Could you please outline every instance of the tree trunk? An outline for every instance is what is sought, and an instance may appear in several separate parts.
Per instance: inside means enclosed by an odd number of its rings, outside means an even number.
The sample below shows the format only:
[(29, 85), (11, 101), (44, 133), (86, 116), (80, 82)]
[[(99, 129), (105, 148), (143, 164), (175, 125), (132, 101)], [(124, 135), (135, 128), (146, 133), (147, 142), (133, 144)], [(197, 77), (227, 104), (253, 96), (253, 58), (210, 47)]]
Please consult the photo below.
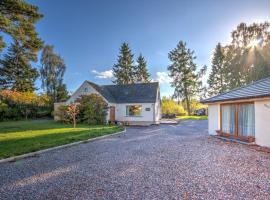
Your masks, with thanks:
[(76, 127), (76, 117), (73, 117), (73, 125), (75, 129)]
[(177, 101), (178, 105), (180, 105), (180, 98), (178, 94)]
[(190, 104), (189, 98), (186, 86), (184, 91), (185, 91), (186, 104), (189, 117), (191, 115)]
[(186, 96), (186, 101), (188, 114), (190, 116), (191, 115), (190, 104), (189, 98)]

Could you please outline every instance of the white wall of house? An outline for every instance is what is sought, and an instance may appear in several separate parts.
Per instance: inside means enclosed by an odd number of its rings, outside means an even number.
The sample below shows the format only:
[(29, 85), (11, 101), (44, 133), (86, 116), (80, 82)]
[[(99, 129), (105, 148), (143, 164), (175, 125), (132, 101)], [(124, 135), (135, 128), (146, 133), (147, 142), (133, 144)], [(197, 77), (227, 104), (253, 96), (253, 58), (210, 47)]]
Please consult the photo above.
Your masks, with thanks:
[(220, 104), (212, 104), (208, 105), (208, 133), (211, 135), (217, 135), (216, 131), (220, 129)]
[(255, 140), (257, 144), (262, 146), (266, 146), (270, 147), (270, 100), (263, 100), (259, 101), (255, 101)]
[[(261, 146), (266, 146), (270, 147), (270, 100), (268, 99), (256, 99), (254, 104), (255, 108), (255, 143)], [(220, 130), (220, 104), (212, 104), (208, 105), (208, 133), (211, 135), (217, 135), (216, 130)]]
[(161, 117), (162, 113), (161, 112), (161, 105), (160, 92), (160, 88), (158, 88), (157, 92), (155, 105), (154, 116), (154, 120), (156, 124), (159, 124)]
[(159, 121), (161, 118), (161, 108), (160, 101), (159, 101), (155, 103), (155, 120), (158, 124), (159, 122)]
[[(153, 103), (124, 103), (120, 104), (116, 104), (116, 120), (118, 121), (135, 122), (153, 122), (154, 120), (154, 108), (155, 104)], [(142, 107), (141, 116), (127, 116), (126, 111), (126, 106), (128, 106), (129, 105), (141, 105)], [(146, 111), (146, 108), (150, 108), (150, 111)]]

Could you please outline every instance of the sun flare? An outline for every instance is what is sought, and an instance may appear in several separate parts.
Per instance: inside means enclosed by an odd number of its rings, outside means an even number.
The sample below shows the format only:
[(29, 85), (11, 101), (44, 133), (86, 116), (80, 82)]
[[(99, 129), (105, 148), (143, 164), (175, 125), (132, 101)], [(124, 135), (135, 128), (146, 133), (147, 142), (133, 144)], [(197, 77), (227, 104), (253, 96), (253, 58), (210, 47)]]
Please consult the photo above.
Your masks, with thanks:
[(259, 46), (257, 45), (261, 42), (259, 41), (261, 40), (256, 39), (252, 40), (249, 44), (248, 47), (252, 47), (253, 48), (257, 46)]

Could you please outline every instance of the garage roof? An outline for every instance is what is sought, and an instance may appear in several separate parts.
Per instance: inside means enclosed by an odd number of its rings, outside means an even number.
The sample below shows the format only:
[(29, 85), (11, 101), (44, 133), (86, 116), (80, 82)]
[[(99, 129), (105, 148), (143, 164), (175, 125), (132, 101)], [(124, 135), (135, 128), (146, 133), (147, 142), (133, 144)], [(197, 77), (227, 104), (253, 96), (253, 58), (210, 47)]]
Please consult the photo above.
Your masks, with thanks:
[(270, 97), (270, 77), (268, 77), (263, 79), (262, 79), (255, 82), (251, 84), (237, 88), (225, 93), (209, 98), (205, 99), (200, 102), (204, 103), (210, 103), (228, 101), (246, 99), (259, 98), (266, 97)]

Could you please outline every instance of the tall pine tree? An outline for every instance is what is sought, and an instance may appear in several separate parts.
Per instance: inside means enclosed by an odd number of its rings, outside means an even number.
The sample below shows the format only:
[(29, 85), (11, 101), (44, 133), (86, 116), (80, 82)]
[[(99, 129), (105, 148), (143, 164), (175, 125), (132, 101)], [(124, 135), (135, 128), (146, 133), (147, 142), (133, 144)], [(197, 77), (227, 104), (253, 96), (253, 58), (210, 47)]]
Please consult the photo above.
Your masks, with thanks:
[(209, 86), (208, 91), (209, 96), (212, 96), (225, 92), (227, 88), (227, 74), (225, 62), (224, 48), (222, 47), (220, 43), (218, 43), (215, 49), (213, 56), (212, 62), (212, 66), (211, 72), (209, 76), (208, 83)]
[(202, 83), (201, 78), (205, 71), (205, 67), (199, 72), (196, 71), (197, 67), (194, 61), (195, 57), (194, 52), (187, 48), (185, 43), (182, 41), (180, 41), (175, 49), (172, 50), (169, 54), (169, 58), (172, 64), (168, 66), (169, 75), (172, 79), (171, 86), (175, 88), (174, 91), (174, 98), (182, 98), (185, 100), (188, 114), (191, 115), (191, 107), (190, 103), (193, 97), (195, 97), (201, 90)]
[(30, 61), (32, 56), (28, 54), (30, 53), (17, 42), (13, 43), (10, 48), (9, 46), (8, 52), (0, 62), (0, 88), (9, 89), (25, 92), (26, 91), (31, 91), (31, 92), (35, 90), (35, 86), (34, 88), (35, 81), (39, 75), (37, 70), (31, 67)]
[(42, 82), (42, 88), (46, 91), (47, 95), (51, 98), (52, 102), (57, 102), (66, 98), (67, 94), (66, 87), (63, 83), (63, 78), (66, 68), (64, 61), (61, 57), (61, 56), (54, 53), (53, 49), (54, 47), (50, 45), (46, 45), (43, 49), (42, 53), (41, 60), (42, 67), (40, 71)]
[(113, 72), (115, 79), (113, 82), (120, 85), (123, 84), (130, 84), (135, 82), (135, 67), (133, 61), (133, 55), (128, 45), (128, 43), (124, 42), (121, 46), (120, 50), (120, 54), (118, 57), (117, 63), (113, 66)]
[(140, 54), (137, 60), (138, 66), (137, 64), (135, 72), (136, 78), (136, 82), (141, 83), (146, 83), (150, 82), (150, 75), (147, 69), (147, 64), (144, 57)]
[[(30, 4), (23, 0), (0, 0), (0, 33), (2, 32), (12, 37), (14, 41), (19, 42), (20, 46), (28, 50), (32, 55), (36, 60), (36, 53), (41, 49), (42, 45), (42, 40), (38, 36), (37, 32), (35, 30), (35, 23), (43, 17), (39, 12), (37, 7)], [(5, 47), (5, 43), (2, 36), (0, 36), (0, 52)]]

